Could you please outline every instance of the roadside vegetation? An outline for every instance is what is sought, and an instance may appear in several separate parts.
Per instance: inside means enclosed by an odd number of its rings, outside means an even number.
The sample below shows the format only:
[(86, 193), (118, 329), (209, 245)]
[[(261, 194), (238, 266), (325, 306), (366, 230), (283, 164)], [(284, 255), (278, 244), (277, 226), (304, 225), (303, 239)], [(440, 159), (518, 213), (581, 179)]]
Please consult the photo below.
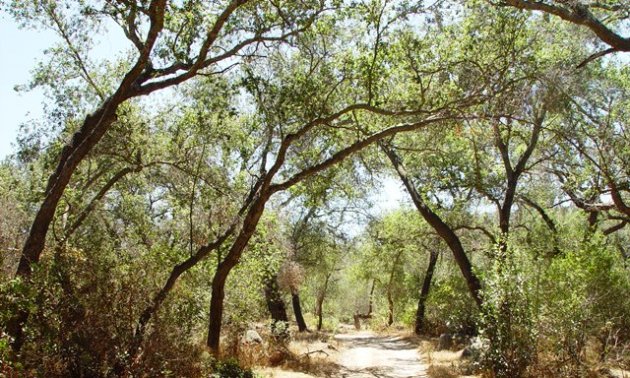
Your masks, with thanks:
[[(630, 51), (630, 10), (625, 1), (540, 0), (344, 1), (169, 1), (165, 0), (75, 1), (0, 1), (0, 11), (20, 24), (58, 37), (19, 91), (44, 90), (46, 117), (22, 125), (15, 152), (0, 164), (0, 377), (254, 377), (261, 366), (281, 366), (321, 376), (334, 374), (335, 334), (355, 327), (380, 332), (409, 332), (419, 337), (430, 360), (436, 348), (458, 353), (457, 361), (435, 354), (432, 378), (474, 374), (490, 377), (595, 377), (630, 369), (630, 123), (630, 65), (625, 54)], [(98, 46), (116, 32), (128, 40), (115, 57), (98, 54)], [(380, 203), (402, 196), (398, 207), (379, 208)]]

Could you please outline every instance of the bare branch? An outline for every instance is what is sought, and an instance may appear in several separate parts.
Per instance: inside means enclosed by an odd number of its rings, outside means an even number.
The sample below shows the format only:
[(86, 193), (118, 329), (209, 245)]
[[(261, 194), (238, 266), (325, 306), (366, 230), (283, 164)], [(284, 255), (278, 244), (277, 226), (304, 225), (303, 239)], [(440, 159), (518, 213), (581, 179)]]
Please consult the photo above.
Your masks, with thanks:
[(493, 245), (497, 244), (496, 238), (494, 236), (490, 231), (485, 228), (481, 226), (476, 226), (460, 225), (454, 228), (455, 231), (462, 229), (473, 231), (481, 231), (490, 241)]
[(395, 135), (402, 132), (406, 132), (416, 130), (434, 123), (449, 120), (456, 119), (456, 117), (440, 114), (415, 123), (405, 124), (388, 128), (358, 141), (336, 153), (325, 161), (310, 167), (294, 175), (294, 176), (282, 183), (271, 185), (270, 189), (272, 193), (287, 189), (303, 180), (320, 172), (341, 161), (350, 155), (374, 143), (379, 141), (388, 136)]
[(599, 58), (612, 53), (619, 51), (618, 49), (614, 48), (610, 48), (608, 49), (607, 49), (591, 55), (577, 66), (576, 68), (579, 69), (584, 67), (589, 63)]
[(580, 25), (586, 26), (596, 34), (600, 40), (611, 46), (618, 51), (630, 51), (630, 38), (623, 37), (609, 28), (593, 15), (587, 7), (576, 2), (567, 7), (563, 7), (546, 3), (541, 1), (523, 0), (503, 0), (498, 4), (525, 10), (541, 11), (547, 13), (557, 16), (567, 21)]

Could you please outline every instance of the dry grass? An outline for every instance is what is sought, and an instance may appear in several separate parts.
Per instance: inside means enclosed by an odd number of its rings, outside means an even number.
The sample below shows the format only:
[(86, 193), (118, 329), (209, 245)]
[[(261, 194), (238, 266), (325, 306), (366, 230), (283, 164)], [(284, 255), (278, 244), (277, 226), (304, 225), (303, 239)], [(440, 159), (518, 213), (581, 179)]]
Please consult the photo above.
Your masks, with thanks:
[(454, 351), (448, 350), (436, 351), (437, 339), (419, 338), (419, 351), (425, 358), (426, 363), (430, 365), (426, 373), (432, 378), (466, 377), (475, 378), (479, 377), (475, 375), (462, 375), (461, 372), (469, 369), (465, 369), (467, 362), (461, 358), (463, 350)]
[(327, 342), (332, 341), (333, 337), (330, 333), (324, 332), (314, 331), (309, 332), (293, 333), (291, 339), (295, 342), (311, 342), (309, 343), (318, 342)]
[(230, 335), (222, 340), (223, 358), (235, 357), (243, 368), (256, 368), (263, 376), (276, 377), (282, 377), (309, 378), (315, 376), (331, 376), (339, 370), (337, 362), (338, 353), (336, 342), (328, 332), (310, 332), (300, 333), (295, 330), (291, 329), (291, 339), (286, 343), (274, 342), (265, 328), (255, 327), (265, 342), (261, 344), (247, 344), (242, 342), (238, 334)]
[(291, 371), (287, 371), (276, 369), (266, 368), (256, 370), (256, 372), (259, 376), (273, 378), (316, 378), (316, 376), (299, 372)]
[(305, 356), (298, 356), (297, 358), (287, 359), (282, 368), (320, 377), (328, 377), (333, 375), (341, 369), (338, 364), (324, 359)]
[(438, 365), (432, 365), (427, 369), (427, 373), (430, 378), (457, 378), (458, 374), (451, 368), (446, 366)]
[(432, 364), (444, 365), (445, 364), (453, 364), (461, 360), (462, 350), (457, 351), (445, 350), (440, 351), (436, 351), (436, 340), (424, 339), (419, 342), (419, 351), (425, 355), (426, 355), (427, 363)]
[(265, 341), (263, 344), (246, 344), (241, 341), (242, 333), (229, 333), (222, 341), (223, 358), (235, 357), (243, 368), (258, 368), (263, 375), (274, 377), (299, 376), (310, 377), (304, 373), (312, 376), (329, 376), (338, 371), (338, 342), (334, 340), (333, 335), (327, 332), (298, 332), (296, 327), (290, 326), (290, 341), (282, 342), (274, 341), (264, 325), (250, 327), (256, 330)]
[(283, 368), (304, 373), (320, 376), (330, 376), (339, 370), (338, 359), (339, 353), (334, 343), (330, 343), (331, 338), (330, 334), (318, 332), (311, 332), (313, 333), (299, 334), (289, 343), (287, 349), (289, 353), (283, 365)]

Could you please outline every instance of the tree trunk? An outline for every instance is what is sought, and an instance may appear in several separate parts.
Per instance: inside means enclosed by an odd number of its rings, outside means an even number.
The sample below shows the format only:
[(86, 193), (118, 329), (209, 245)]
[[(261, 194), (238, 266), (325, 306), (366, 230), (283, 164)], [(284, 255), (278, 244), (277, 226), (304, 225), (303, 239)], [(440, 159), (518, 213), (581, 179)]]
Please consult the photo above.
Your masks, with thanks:
[(138, 321), (138, 325), (135, 331), (133, 340), (128, 352), (129, 360), (135, 359), (138, 351), (142, 345), (144, 338), (147, 326), (153, 315), (157, 312), (161, 305), (175, 285), (180, 276), (186, 272), (207, 256), (213, 251), (221, 247), (230, 235), (231, 236), (235, 229), (235, 225), (232, 225), (225, 233), (212, 243), (206, 245), (199, 248), (195, 254), (183, 262), (175, 266), (171, 271), (169, 277), (162, 288), (154, 297), (151, 303), (144, 310)]
[(292, 303), (294, 312), (298, 326), (299, 332), (303, 332), (308, 330), (302, 313), (299, 295), (297, 289), (292, 289)]
[[(277, 279), (277, 275), (274, 274), (269, 276), (266, 280), (265, 287), (265, 295), (266, 303), (272, 319), (271, 331), (274, 336), (284, 336), (287, 332), (288, 317), (287, 315), (286, 306), (278, 287)], [(283, 325), (279, 327), (279, 323)]]
[(498, 250), (499, 254), (498, 258), (500, 263), (502, 264), (507, 260), (510, 226), (512, 208), (514, 203), (518, 181), (520, 173), (516, 172), (508, 174), (512, 177), (507, 180), (506, 192), (503, 203), (499, 209), (499, 224), (501, 232), (500, 238), (498, 240)]
[(321, 331), (322, 327), (323, 317), (323, 304), (325, 297), (330, 277), (330, 274), (326, 276), (326, 277), (323, 288), (319, 291), (316, 300), (316, 314), (318, 318), (317, 325), (317, 331)]
[(379, 143), (385, 153), (386, 153), (393, 165), (411, 197), (416, 207), (425, 220), (438, 234), (450, 248), (457, 263), (465, 279), (471, 295), (479, 308), (482, 308), (481, 286), (480, 281), (472, 269), (472, 265), (466, 254), (459, 238), (451, 228), (435, 213), (430, 208), (424, 201), (416, 189), (408, 175), (401, 160), (393, 150), (383, 143)]
[[(93, 114), (86, 118), (81, 128), (74, 134), (70, 143), (63, 148), (60, 159), (55, 170), (49, 178), (44, 195), (44, 199), (35, 217), (24, 245), (16, 273), (17, 276), (29, 283), (32, 270), (32, 265), (38, 263), (45, 245), (46, 236), (57, 209), (58, 204), (71, 178), (78, 166), (97, 143), (117, 118), (115, 113), (117, 108), (117, 104), (112, 104), (109, 99)], [(29, 316), (29, 311), (20, 309), (17, 314), (8, 321), (6, 328), (7, 333), (13, 340), (11, 347), (16, 352), (20, 350), (24, 341), (23, 328)]]
[(211, 352), (215, 357), (219, 357), (220, 351), (220, 339), (224, 301), (225, 292), (224, 289), (227, 276), (229, 270), (224, 269), (221, 271), (217, 271), (212, 283), (212, 294), (210, 302), (209, 329), (208, 331), (207, 344)]
[(425, 303), (430, 291), (430, 287), (434, 271), (439, 255), (439, 251), (436, 249), (431, 251), (430, 258), (425, 277), (424, 278), (418, 303), (416, 314), (415, 327), (415, 333), (418, 335), (422, 334), (424, 326)]
[(369, 300), (368, 311), (368, 315), (371, 315), (373, 311), (373, 300), (376, 282), (376, 279), (374, 279), (372, 283), (372, 286), (370, 291)]
[(259, 221), (264, 211), (265, 206), (271, 194), (269, 193), (264, 193), (254, 200), (243, 222), (243, 226), (236, 238), (225, 258), (219, 263), (212, 282), (212, 297), (211, 297), (207, 344), (214, 356), (218, 357), (220, 353), (219, 349), (223, 310), (223, 302), (225, 294), (225, 286), (228, 276), (231, 271), (239, 262), (243, 252), (255, 231)]
[(115, 113), (117, 105), (110, 106), (107, 100), (94, 114), (87, 117), (82, 126), (73, 136), (71, 142), (63, 148), (57, 167), (50, 177), (44, 195), (44, 199), (36, 215), (24, 245), (19, 264), (16, 273), (17, 277), (27, 278), (31, 276), (32, 264), (39, 262), (44, 246), (47, 233), (62, 195), (77, 167), (102, 137), (116, 119)]
[(318, 306), (317, 313), (318, 318), (317, 323), (317, 331), (321, 331), (323, 322), (323, 296), (321, 301), (318, 300), (317, 305)]
[(394, 304), (392, 294), (392, 287), (395, 275), (395, 272), (401, 258), (402, 254), (402, 250), (397, 254), (392, 266), (390, 274), (389, 281), (387, 287), (388, 312), (388, 326), (390, 326), (394, 323), (393, 316)]
[(393, 316), (394, 304), (390, 290), (389, 289), (387, 294), (388, 306), (388, 326), (390, 326), (394, 323)]

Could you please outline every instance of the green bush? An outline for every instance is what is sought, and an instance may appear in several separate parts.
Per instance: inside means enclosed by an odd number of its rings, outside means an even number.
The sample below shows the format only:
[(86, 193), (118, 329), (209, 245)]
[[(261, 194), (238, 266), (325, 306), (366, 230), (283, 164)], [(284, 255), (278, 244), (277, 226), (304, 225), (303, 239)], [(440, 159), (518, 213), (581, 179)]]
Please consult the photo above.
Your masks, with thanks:
[(537, 333), (535, 316), (536, 312), (533, 303), (534, 288), (531, 268), (534, 264), (526, 255), (510, 247), (503, 258), (494, 259), (485, 275), (483, 296), (484, 300), (484, 305), (480, 321), (481, 333), (490, 340), (490, 348), (486, 357), (488, 362), (497, 377), (515, 378), (524, 376), (536, 355), (536, 339)]
[(425, 318), (425, 329), (430, 333), (434, 335), (438, 335), (442, 333), (457, 333), (461, 332), (469, 334), (475, 333), (478, 314), (478, 310), (474, 302), (471, 297), (465, 282), (457, 268), (454, 267), (444, 274), (438, 274), (434, 279), (430, 293), (427, 300)]
[(236, 359), (231, 358), (224, 361), (216, 363), (215, 372), (210, 376), (213, 378), (254, 378), (255, 376), (251, 370), (242, 368)]
[(603, 363), (614, 350), (614, 345), (622, 345), (627, 342), (630, 331), (630, 301), (627, 294), (630, 290), (630, 281), (626, 267), (615, 250), (602, 239), (595, 237), (588, 242), (552, 261), (542, 278), (544, 284), (540, 294), (544, 293), (546, 300), (541, 302), (541, 319), (540, 323), (541, 337), (546, 343), (545, 350), (553, 353), (556, 359), (566, 367), (571, 367), (577, 371), (586, 360), (586, 347), (589, 339), (599, 340), (599, 358)]

